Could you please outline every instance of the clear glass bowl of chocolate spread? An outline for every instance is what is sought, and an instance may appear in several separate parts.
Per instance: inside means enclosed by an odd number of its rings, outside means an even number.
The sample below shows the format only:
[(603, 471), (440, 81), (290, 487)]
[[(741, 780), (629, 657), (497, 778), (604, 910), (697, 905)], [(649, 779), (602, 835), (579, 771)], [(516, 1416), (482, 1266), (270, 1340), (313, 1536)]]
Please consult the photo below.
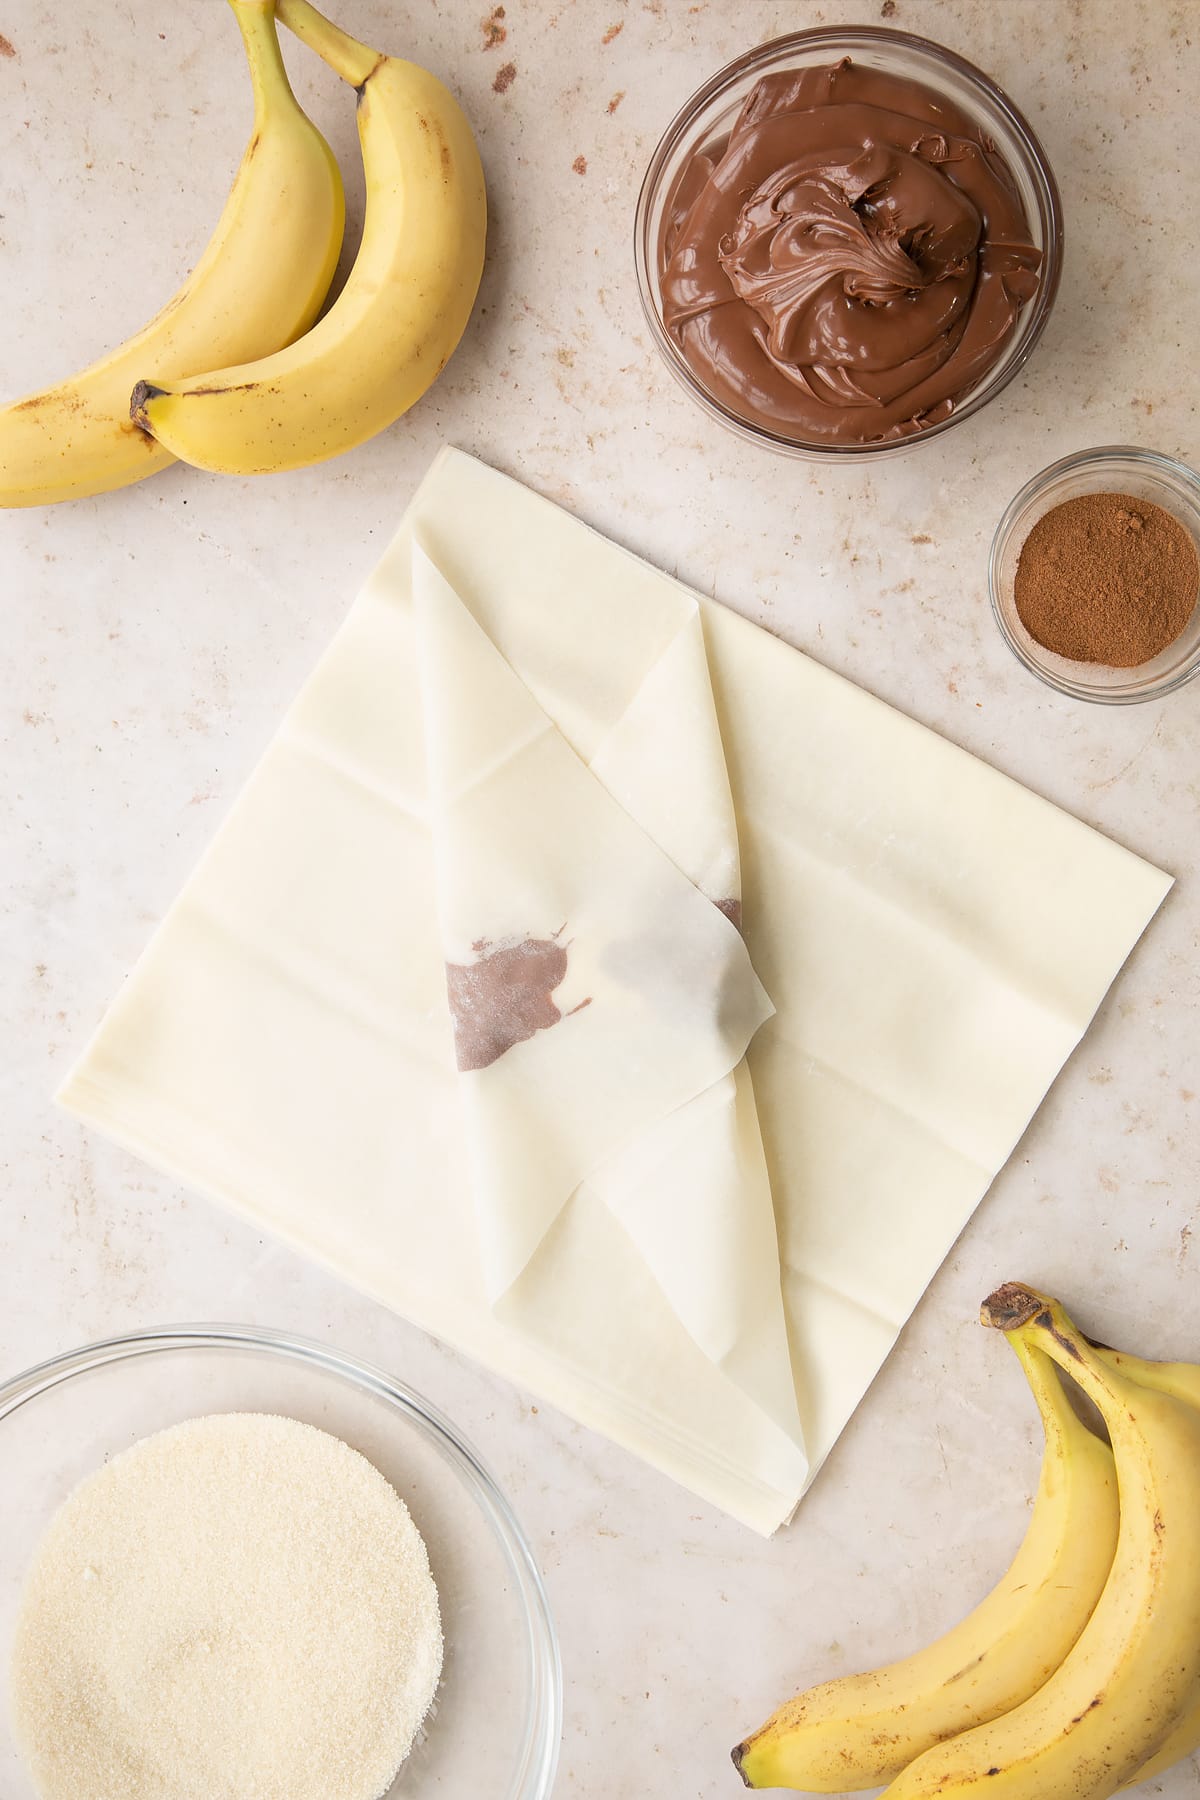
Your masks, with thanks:
[(1047, 322), (1059, 283), (1063, 235), (1058, 188), (1036, 135), (1006, 95), (978, 69), (936, 43), (886, 28), (844, 27), (799, 32), (758, 47), (714, 76), (676, 116), (653, 155), (638, 201), (634, 248), (643, 307), (660, 352), (693, 399), (742, 436), (800, 458), (835, 461), (894, 456), (978, 413), (1023, 367)]

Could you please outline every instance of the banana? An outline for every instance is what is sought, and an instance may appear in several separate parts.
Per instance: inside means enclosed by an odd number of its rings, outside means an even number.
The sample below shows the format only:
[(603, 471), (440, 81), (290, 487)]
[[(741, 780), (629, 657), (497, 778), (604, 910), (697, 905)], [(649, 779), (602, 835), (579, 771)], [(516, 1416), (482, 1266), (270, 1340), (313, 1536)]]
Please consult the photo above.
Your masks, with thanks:
[(483, 172), (470, 127), (456, 102), (433, 76), (411, 63), (379, 54), (346, 35), (303, 0), (279, 0), (278, 17), (358, 90), (358, 122), (366, 185), (366, 208), (361, 246), (343, 291), (319, 323), (300, 341), (272, 356), (180, 380), (147, 359), (130, 408), (136, 422), (176, 456), (207, 470), (244, 474), (293, 469), (342, 453), (390, 425), (419, 399), (444, 367), (467, 325), (482, 273), (486, 218)]
[(983, 1321), (1046, 1350), (1095, 1402), (1105, 1419), (1115, 1456), (1121, 1513), (1116, 1558), (1094, 1613), (1062, 1665), (1030, 1699), (1000, 1717), (925, 1751), (886, 1789), (891, 1800), (1107, 1800), (1122, 1784), (1141, 1774), (1200, 1695), (1200, 1412), (1174, 1395), (1138, 1384), (1088, 1344), (1057, 1303), (1017, 1284), (1007, 1284), (984, 1302)]
[[(1103, 1347), (1096, 1347), (1098, 1354), (1116, 1370), (1142, 1385), (1173, 1396), (1200, 1410), (1200, 1365), (1180, 1362), (1153, 1362)], [(1152, 1779), (1193, 1754), (1200, 1746), (1200, 1695), (1181, 1716), (1157, 1752), (1125, 1785), (1132, 1786)]]
[(309, 328), (327, 294), (340, 252), (345, 217), (341, 174), (328, 144), (299, 107), (288, 83), (276, 35), (272, 0), (231, 0), (249, 60), (255, 107), (253, 130), (219, 224), (192, 276), (152, 321), (130, 340), (70, 380), (0, 409), (0, 507), (30, 506), (101, 493), (143, 479), (174, 460), (166, 446), (157, 444), (129, 420), (131, 386), (148, 367), (168, 378), (279, 348)]
[(1005, 1578), (969, 1616), (935, 1644), (886, 1668), (829, 1682), (797, 1696), (732, 1753), (749, 1788), (786, 1787), (828, 1794), (884, 1785), (929, 1746), (1018, 1705), (1047, 1680), (1069, 1652), (1095, 1607), (1112, 1563), (1118, 1532), (1117, 1488), (1111, 1451), (1078, 1418), (1048, 1356), (1034, 1345), (1012, 1339), (1041, 1412), (1046, 1442), (1039, 1485), (1027, 1534)]

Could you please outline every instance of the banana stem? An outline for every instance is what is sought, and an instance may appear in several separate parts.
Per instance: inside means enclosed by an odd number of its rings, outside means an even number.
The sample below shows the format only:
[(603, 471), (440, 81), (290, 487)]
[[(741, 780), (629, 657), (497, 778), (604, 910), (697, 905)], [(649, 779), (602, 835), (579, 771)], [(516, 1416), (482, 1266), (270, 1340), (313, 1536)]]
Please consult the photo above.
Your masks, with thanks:
[(289, 30), (318, 55), (344, 80), (360, 89), (385, 58), (378, 52), (356, 40), (324, 16), (307, 0), (277, 0), (277, 15)]
[(1039, 1410), (1047, 1443), (1061, 1440), (1081, 1425), (1051, 1359), (1042, 1348), (1019, 1335), (1012, 1335), (1007, 1339), (1023, 1368)]
[(1124, 1379), (1108, 1367), (1093, 1350), (1056, 1301), (1018, 1283), (1006, 1283), (986, 1299), (981, 1309), (981, 1323), (1004, 1331), (1016, 1349), (1021, 1341), (1038, 1347), (1065, 1371), (1108, 1417), (1105, 1403), (1113, 1401)]
[(290, 97), (291, 91), (278, 40), (273, 0), (230, 0), (247, 56), (254, 96), (256, 120), (260, 121), (272, 100), (282, 93)]

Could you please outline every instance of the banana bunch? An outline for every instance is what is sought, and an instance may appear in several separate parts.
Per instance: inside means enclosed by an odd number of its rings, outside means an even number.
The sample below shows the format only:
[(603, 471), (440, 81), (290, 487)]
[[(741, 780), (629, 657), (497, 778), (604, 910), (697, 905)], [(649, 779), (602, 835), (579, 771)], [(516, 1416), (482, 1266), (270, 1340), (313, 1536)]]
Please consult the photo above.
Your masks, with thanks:
[[(1021, 1284), (1005, 1284), (983, 1304), (982, 1322), (1005, 1332), (1029, 1379), (1045, 1432), (1044, 1463), (1027, 1535), (1007, 1575), (973, 1613), (937, 1643), (886, 1668), (825, 1683), (788, 1702), (732, 1753), (746, 1786), (836, 1793), (885, 1786), (884, 1800), (1106, 1800), (1124, 1787), (1147, 1780), (1200, 1748), (1200, 1365), (1151, 1363), (1090, 1343), (1056, 1302)], [(1072, 1384), (1092, 1401), (1107, 1431), (1108, 1444), (1084, 1426), (1067, 1396)]]
[[(435, 381), (466, 328), (482, 273), (486, 212), (482, 167), (470, 127), (452, 95), (427, 71), (358, 43), (301, 0), (230, 0), (246, 48), (255, 102), (253, 131), (219, 225), (191, 278), (145, 328), (113, 352), (69, 380), (0, 409), (0, 507), (32, 506), (104, 492), (139, 480), (178, 458), (207, 469), (243, 474), (294, 468), (337, 455), (393, 423)], [(333, 152), (298, 104), (287, 80), (276, 33), (276, 15), (356, 89), (367, 198), (362, 242), (343, 291), (320, 319), (342, 247), (345, 197)]]

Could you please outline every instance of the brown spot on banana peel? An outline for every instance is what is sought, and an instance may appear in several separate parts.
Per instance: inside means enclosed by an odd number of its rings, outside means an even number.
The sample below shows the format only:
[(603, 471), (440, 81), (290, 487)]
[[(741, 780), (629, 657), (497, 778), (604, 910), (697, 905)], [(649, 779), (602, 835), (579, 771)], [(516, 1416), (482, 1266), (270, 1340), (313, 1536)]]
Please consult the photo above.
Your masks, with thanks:
[(54, 412), (85, 413), (89, 410), (86, 403), (79, 394), (69, 391), (61, 392), (38, 393), (11, 404), (8, 410), (14, 413), (44, 409)]
[[(227, 394), (252, 392), (267, 385), (260, 381), (249, 381), (236, 384), (215, 384), (188, 388), (182, 397), (191, 398)], [(161, 393), (165, 390), (157, 390)]]
[[(962, 1667), (946, 1680), (943, 1685), (948, 1687), (970, 1675), (979, 1665), (983, 1660), (985, 1652), (982, 1652)], [(1012, 1591), (1021, 1591), (1019, 1588)]]
[(1043, 1309), (1033, 1321), (1037, 1327), (1046, 1331), (1071, 1358), (1083, 1362), (1083, 1356), (1077, 1345), (1062, 1334), (1055, 1326), (1050, 1311)]

